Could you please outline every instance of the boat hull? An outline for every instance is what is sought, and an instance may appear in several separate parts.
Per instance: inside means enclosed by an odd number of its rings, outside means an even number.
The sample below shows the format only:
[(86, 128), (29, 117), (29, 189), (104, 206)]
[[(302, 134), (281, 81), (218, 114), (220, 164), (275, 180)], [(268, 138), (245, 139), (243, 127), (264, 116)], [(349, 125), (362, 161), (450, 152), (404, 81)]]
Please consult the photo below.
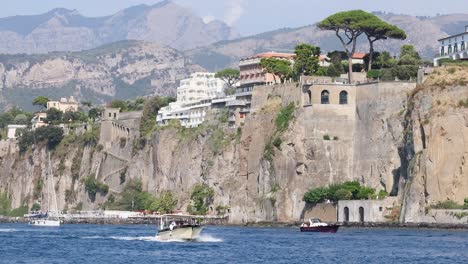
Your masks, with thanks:
[(37, 219), (35, 220), (31, 220), (29, 223), (29, 225), (37, 226), (50, 227), (59, 227), (60, 225), (60, 221), (58, 220), (47, 220)]
[(165, 230), (159, 231), (157, 237), (161, 240), (165, 241), (170, 240), (183, 240), (190, 241), (195, 239), (199, 237), (202, 230), (202, 227), (197, 225), (197, 226), (193, 225), (195, 226), (189, 226), (179, 227), (172, 230)]
[(327, 225), (329, 226), (325, 226), (307, 227), (301, 227), (300, 230), (302, 232), (316, 232), (331, 233), (335, 233), (338, 231), (339, 225)]

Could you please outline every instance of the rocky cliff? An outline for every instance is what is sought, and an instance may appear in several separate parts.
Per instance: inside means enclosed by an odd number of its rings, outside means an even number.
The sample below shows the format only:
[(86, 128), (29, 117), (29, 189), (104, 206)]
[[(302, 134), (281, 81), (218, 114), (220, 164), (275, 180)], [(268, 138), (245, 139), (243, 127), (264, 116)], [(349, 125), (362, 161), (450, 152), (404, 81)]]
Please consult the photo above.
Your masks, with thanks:
[(0, 106), (17, 105), (31, 110), (31, 101), (35, 96), (42, 95), (57, 99), (71, 95), (81, 99), (91, 100), (95, 103), (102, 103), (113, 98), (120, 98), (124, 99), (151, 94), (173, 95), (180, 79), (187, 77), (191, 72), (203, 70), (200, 66), (194, 64), (176, 50), (155, 44), (133, 41), (125, 41), (82, 52), (66, 53), (53, 53), (41, 55), (0, 55)]
[(408, 162), (408, 176), (406, 188), (403, 194), (404, 204), (401, 220), (407, 222), (433, 222), (434, 218), (426, 216), (428, 209), (438, 203), (450, 200), (460, 204), (464, 204), (464, 199), (468, 197), (468, 169), (466, 161), (468, 154), (468, 73), (466, 68), (452, 67), (454, 68), (441, 68), (426, 81), (425, 85), (421, 86), (412, 94), (407, 108), (406, 137), (407, 150), (405, 152)]
[(44, 14), (28, 16), (17, 16), (0, 18), (0, 53), (45, 53), (55, 51), (77, 51), (90, 49), (114, 42), (125, 40), (137, 40), (154, 42), (165, 46), (169, 46), (181, 50), (204, 46), (219, 41), (231, 39), (239, 35), (224, 23), (216, 20), (206, 23), (199, 17), (189, 10), (178, 5), (171, 1), (166, 0), (151, 6), (145, 5), (136, 6), (122, 10), (110, 16), (102, 17), (84, 17), (75, 10), (55, 9)]
[[(442, 84), (435, 78), (449, 73), (445, 72), (415, 89), (415, 84), (385, 83), (349, 87), (349, 106), (309, 104), (308, 100), (314, 101), (314, 92), (322, 90), (322, 86), (302, 87), (296, 84), (260, 87), (254, 91), (253, 112), (247, 119), (245, 125), (239, 128), (230, 128), (217, 118), (201, 127), (194, 129), (185, 129), (175, 125), (158, 129), (143, 147), (132, 137), (103, 148), (98, 145), (84, 145), (79, 138), (68, 136), (52, 154), (55, 181), (60, 208), (96, 209), (108, 199), (111, 194), (119, 194), (130, 179), (141, 179), (145, 190), (157, 194), (169, 189), (178, 196), (178, 209), (184, 210), (189, 203), (191, 190), (196, 183), (204, 182), (215, 189), (215, 197), (211, 209), (220, 206), (230, 206), (230, 221), (235, 224), (256, 221), (288, 221), (300, 219), (304, 212), (303, 194), (310, 188), (347, 180), (357, 180), (369, 187), (386, 190), (402, 202), (402, 221), (424, 221), (425, 206), (449, 199), (460, 202), (468, 195), (466, 186), (468, 177), (466, 168), (467, 142), (467, 88), (465, 83)], [(40, 145), (20, 156), (14, 144), (3, 141), (0, 147), (0, 189), (9, 193), (14, 207), (37, 202), (46, 191), (37, 189), (38, 180), (46, 175), (46, 149)], [(97, 195), (95, 200), (90, 200), (82, 179), (92, 174), (110, 187), (107, 195)], [(284, 118), (278, 123), (279, 112), (284, 117), (290, 103), (294, 103), (292, 114), (284, 128)], [(343, 87), (327, 86), (332, 94)], [(308, 89), (312, 89), (312, 99), (307, 98)], [(457, 73), (466, 76), (466, 68)]]

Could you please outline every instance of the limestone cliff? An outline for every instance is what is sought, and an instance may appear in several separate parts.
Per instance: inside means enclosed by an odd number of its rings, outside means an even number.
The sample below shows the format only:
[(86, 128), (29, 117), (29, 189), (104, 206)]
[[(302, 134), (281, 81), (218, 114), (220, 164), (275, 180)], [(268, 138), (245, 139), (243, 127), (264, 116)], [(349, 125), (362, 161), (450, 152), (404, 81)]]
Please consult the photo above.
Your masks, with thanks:
[[(370, 187), (384, 189), (401, 199), (403, 207), (402, 221), (423, 221), (424, 208), (429, 204), (448, 199), (459, 201), (468, 196), (466, 167), (467, 109), (458, 103), (459, 99), (468, 97), (466, 86), (447, 86), (444, 90), (435, 84), (416, 88), (414, 83), (376, 83), (356, 86), (324, 85), (302, 86), (298, 84), (258, 87), (254, 90), (251, 114), (241, 128), (230, 128), (215, 118), (200, 128), (189, 129), (173, 126), (158, 129), (143, 147), (135, 148), (135, 139), (131, 136), (103, 148), (98, 145), (84, 146), (76, 140), (65, 140), (53, 154), (54, 177), (61, 208), (72, 208), (82, 203), (82, 209), (95, 209), (105, 202), (111, 193), (119, 194), (130, 178), (142, 178), (144, 189), (156, 194), (168, 189), (178, 195), (178, 209), (184, 210), (188, 204), (192, 187), (198, 182), (205, 182), (215, 189), (215, 197), (212, 209), (219, 205), (230, 206), (230, 221), (235, 224), (256, 221), (290, 221), (300, 219), (304, 212), (303, 194), (310, 188), (347, 180), (357, 180)], [(8, 192), (12, 198), (13, 207), (33, 203), (41, 198), (36, 187), (38, 179), (45, 176), (46, 150), (39, 146), (23, 155), (17, 154), (14, 145), (2, 141), (1, 158), (0, 189)], [(98, 180), (110, 186), (108, 196), (97, 195), (94, 203), (85, 191), (83, 179), (93, 173)], [(276, 118), (291, 102), (296, 106), (286, 130), (279, 129)], [(320, 105), (320, 93), (325, 88), (331, 93), (330, 104)], [(348, 105), (338, 105), (338, 92), (346, 90), (348, 95)]]
[(410, 148), (408, 159), (408, 168), (409, 176), (404, 194), (402, 221), (409, 222), (434, 222), (434, 218), (426, 216), (429, 207), (443, 201), (450, 200), (462, 205), (468, 194), (468, 169), (466, 161), (468, 157), (468, 88), (466, 84), (468, 73), (466, 68), (453, 67), (451, 68), (442, 68), (437, 71), (421, 86), (413, 93), (409, 102), (407, 111), (407, 126), (404, 133), (409, 134), (407, 144)]

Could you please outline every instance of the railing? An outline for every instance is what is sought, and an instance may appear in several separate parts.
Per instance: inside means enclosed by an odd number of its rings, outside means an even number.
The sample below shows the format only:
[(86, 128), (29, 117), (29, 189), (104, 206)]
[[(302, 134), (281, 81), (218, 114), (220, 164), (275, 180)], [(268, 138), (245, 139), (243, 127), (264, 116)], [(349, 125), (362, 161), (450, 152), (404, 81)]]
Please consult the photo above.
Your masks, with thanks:
[[(230, 101), (226, 103), (226, 106), (245, 106), (247, 103), (243, 100), (233, 100), (235, 101)], [(252, 93), (251, 91), (250, 94)]]

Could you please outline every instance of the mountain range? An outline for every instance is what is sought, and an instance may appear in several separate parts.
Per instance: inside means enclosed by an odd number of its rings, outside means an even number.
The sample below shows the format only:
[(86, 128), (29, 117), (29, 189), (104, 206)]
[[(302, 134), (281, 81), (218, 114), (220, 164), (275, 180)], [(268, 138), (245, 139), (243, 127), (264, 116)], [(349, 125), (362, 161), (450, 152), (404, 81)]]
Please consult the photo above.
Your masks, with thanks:
[(236, 38), (240, 35), (223, 22), (216, 20), (207, 23), (201, 18), (189, 10), (167, 0), (150, 6), (146, 5), (140, 5), (128, 8), (109, 16), (92, 18), (83, 16), (75, 10), (70, 10), (59, 8), (41, 15), (23, 16), (15, 16), (0, 19), (0, 53), (45, 53), (53, 51), (77, 51), (89, 49), (114, 42), (125, 40), (139, 40), (154, 42), (180, 50), (184, 50), (207, 45), (218, 41)]
[[(170, 95), (174, 94), (178, 81), (194, 71), (204, 70), (215, 71), (228, 67), (236, 67), (239, 60), (264, 51), (292, 52), (297, 43), (309, 43), (321, 47), (323, 53), (334, 50), (340, 50), (341, 46), (333, 32), (318, 30), (314, 24), (297, 28), (285, 28), (252, 36), (241, 37), (235, 29), (218, 20), (207, 22), (193, 12), (171, 1), (167, 0), (154, 5), (141, 5), (128, 8), (109, 16), (92, 18), (83, 16), (76, 11), (64, 9), (56, 9), (40, 15), (0, 18), (0, 55), (0, 77), (0, 109), (14, 104), (30, 109), (30, 97), (37, 95), (44, 95), (54, 98), (71, 94), (80, 99), (91, 99), (98, 103), (115, 98), (132, 98), (139, 95), (158, 94)], [(431, 59), (437, 52), (438, 46), (437, 39), (461, 32), (468, 23), (468, 14), (454, 14), (431, 17), (420, 17), (380, 12), (375, 12), (380, 18), (402, 28), (407, 32), (408, 38), (403, 41), (392, 40), (376, 42), (377, 51), (387, 50), (396, 56), (402, 44), (408, 43), (414, 45), (424, 59)], [(363, 37), (358, 45), (358, 51), (368, 51), (368, 46)]]
[(137, 41), (122, 41), (90, 50), (78, 52), (56, 52), (47, 54), (25, 55), (20, 54), (12, 55), (0, 55), (0, 108), (16, 105), (29, 110), (33, 110), (32, 99), (42, 94), (56, 100), (72, 95), (81, 100), (88, 100), (96, 104), (102, 104), (115, 98), (120, 99), (134, 98), (140, 95), (156, 94), (165, 95), (173, 95), (179, 80), (196, 71), (204, 71), (201, 67), (192, 63), (180, 51), (153, 43)]

